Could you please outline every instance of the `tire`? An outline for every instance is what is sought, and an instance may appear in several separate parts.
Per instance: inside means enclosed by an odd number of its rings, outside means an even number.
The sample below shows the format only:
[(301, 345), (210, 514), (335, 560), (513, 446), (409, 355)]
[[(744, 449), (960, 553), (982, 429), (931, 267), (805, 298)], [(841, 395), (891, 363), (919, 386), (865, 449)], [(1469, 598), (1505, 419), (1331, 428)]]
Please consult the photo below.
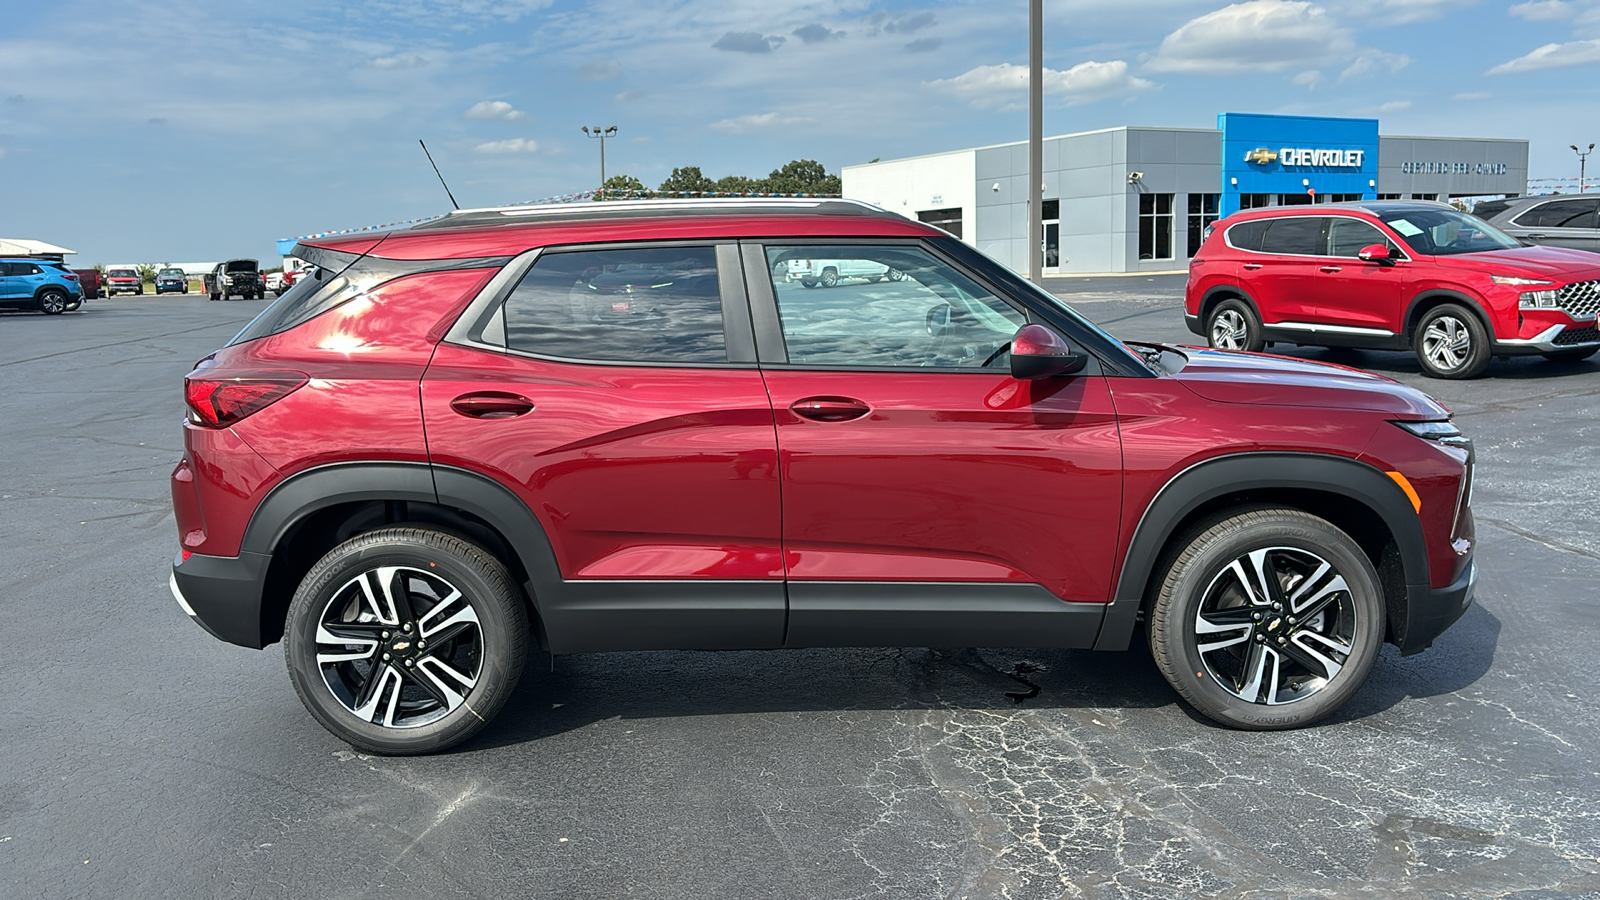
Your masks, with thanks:
[(1238, 298), (1230, 298), (1221, 302), (1211, 310), (1206, 323), (1206, 331), (1209, 346), (1215, 349), (1259, 352), (1264, 348), (1260, 319), (1250, 304)]
[(1600, 351), (1600, 347), (1592, 347), (1569, 350), (1552, 351), (1543, 355), (1546, 360), (1557, 363), (1575, 363), (1590, 358)]
[(54, 289), (42, 291), (38, 298), (39, 308), (45, 315), (59, 315), (66, 310), (68, 298), (64, 292)]
[(824, 270), (821, 276), (820, 282), (822, 286), (830, 288), (835, 287), (839, 284), (840, 277), (836, 269), (830, 267)]
[(891, 268), (887, 274), (887, 278), (891, 281), (896, 282), (903, 281), (906, 277), (905, 272)]
[(72, 300), (68, 302), (65, 308), (65, 311), (70, 312), (78, 310), (82, 304), (82, 299), (77, 300)]
[(801, 284), (806, 288), (814, 288), (818, 287), (819, 283), (816, 279), (802, 279)]
[(141, 284), (136, 290), (135, 294), (141, 297), (145, 293), (144, 289)]
[(1432, 377), (1455, 380), (1472, 378), (1482, 373), (1490, 363), (1491, 355), (1487, 331), (1476, 315), (1463, 306), (1451, 303), (1438, 306), (1427, 311), (1418, 322), (1412, 337), (1415, 354), (1424, 373)]
[(209, 295), (209, 301), (217, 301), (221, 299), (219, 294), (216, 292), (210, 292)]
[[(284, 653), (293, 686), (311, 715), (334, 735), (356, 747), (379, 754), (412, 755), (441, 751), (469, 738), (491, 720), (513, 692), (525, 664), (529, 629), (524, 605), (504, 564), (481, 548), (451, 534), (421, 527), (397, 526), (365, 533), (338, 545), (312, 567), (296, 591), (286, 620)], [(426, 639), (449, 632), (445, 645), (428, 648)]]
[(1327, 521), (1297, 510), (1259, 508), (1229, 511), (1204, 520), (1173, 544), (1164, 560), (1150, 617), (1149, 644), (1158, 667), (1177, 692), (1200, 713), (1224, 725), (1248, 730), (1279, 730), (1307, 725), (1336, 711), (1360, 688), (1379, 653), (1385, 628), (1383, 592), (1371, 561), (1350, 537)]

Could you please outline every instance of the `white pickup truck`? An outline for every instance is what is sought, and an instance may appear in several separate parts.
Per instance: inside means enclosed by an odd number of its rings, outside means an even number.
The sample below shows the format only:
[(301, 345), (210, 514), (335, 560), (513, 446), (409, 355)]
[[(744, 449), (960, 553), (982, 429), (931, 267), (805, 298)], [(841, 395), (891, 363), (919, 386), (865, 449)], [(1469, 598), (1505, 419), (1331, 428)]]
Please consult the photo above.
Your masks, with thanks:
[(903, 272), (867, 259), (793, 259), (774, 264), (773, 274), (776, 281), (798, 281), (806, 288), (837, 286), (844, 278), (862, 278), (873, 282), (902, 280), (906, 277)]

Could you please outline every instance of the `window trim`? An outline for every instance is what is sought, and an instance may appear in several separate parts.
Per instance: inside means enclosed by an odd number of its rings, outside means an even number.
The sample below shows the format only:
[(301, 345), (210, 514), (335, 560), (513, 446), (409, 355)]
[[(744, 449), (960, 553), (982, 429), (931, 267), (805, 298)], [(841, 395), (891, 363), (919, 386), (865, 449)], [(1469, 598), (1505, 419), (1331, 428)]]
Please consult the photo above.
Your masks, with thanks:
[[(560, 364), (614, 368), (714, 369), (748, 369), (757, 367), (756, 343), (750, 326), (750, 305), (745, 294), (745, 281), (738, 263), (736, 241), (728, 238), (655, 241), (620, 241), (551, 245), (533, 248), (513, 258), (479, 292), (445, 334), (444, 342), (514, 357), (533, 359)], [(723, 320), (724, 344), (728, 362), (615, 360), (565, 357), (532, 352), (486, 341), (482, 336), (499, 318), (503, 330), (503, 306), (532, 267), (546, 254), (672, 248), (713, 248), (715, 255)]]
[(1549, 226), (1524, 223), (1520, 221), (1523, 217), (1536, 210), (1561, 202), (1569, 202), (1579, 200), (1592, 203), (1597, 207), (1590, 212), (1600, 220), (1600, 197), (1590, 198), (1583, 198), (1570, 196), (1554, 197), (1546, 201), (1529, 204), (1512, 218), (1507, 224), (1514, 227), (1538, 229), (1555, 229), (1577, 231), (1588, 231), (1600, 226), (1600, 222), (1595, 226)]
[(1390, 257), (1395, 261), (1412, 261), (1405, 245), (1389, 234), (1386, 224), (1380, 220), (1368, 219), (1362, 216), (1333, 212), (1319, 213), (1296, 215), (1271, 215), (1255, 216), (1229, 225), (1223, 235), (1226, 246), (1241, 253), (1289, 259), (1337, 259), (1348, 260), (1354, 257), (1323, 255), (1271, 253), (1263, 250), (1253, 250), (1236, 246), (1231, 242), (1231, 233), (1234, 228), (1249, 222), (1287, 218), (1337, 218), (1352, 219), (1376, 226), (1379, 230), (1401, 254), (1397, 257)]

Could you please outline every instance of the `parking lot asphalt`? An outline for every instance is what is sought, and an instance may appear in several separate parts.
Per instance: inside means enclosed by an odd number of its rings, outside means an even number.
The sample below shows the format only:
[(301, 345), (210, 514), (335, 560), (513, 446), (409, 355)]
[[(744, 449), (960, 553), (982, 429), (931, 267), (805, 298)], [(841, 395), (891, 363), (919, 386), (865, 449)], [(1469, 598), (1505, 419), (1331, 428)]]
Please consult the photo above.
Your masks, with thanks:
[[(1369, 368), (1434, 393), (1478, 444), (1479, 603), (1427, 653), (1403, 659), (1387, 646), (1366, 685), (1334, 720), (1300, 732), (1228, 732), (1186, 711), (1140, 645), (1126, 653), (910, 649), (534, 656), (511, 703), (477, 739), (443, 756), (395, 759), (357, 754), (318, 727), (293, 695), (278, 647), (259, 652), (218, 643), (188, 621), (165, 588), (176, 540), (165, 479), (181, 451), (181, 376), (265, 304), (148, 297), (93, 301), (68, 316), (0, 313), (0, 621), (5, 622), (0, 681), (0, 897), (1056, 898), (1061, 897), (1600, 897), (1600, 714), (1592, 695), (1599, 634), (1600, 522), (1596, 520), (1600, 365), (1501, 360), (1471, 383), (1427, 381), (1406, 354), (1274, 348), (1298, 356)], [(1181, 277), (1050, 280), (1089, 317), (1125, 339), (1192, 341), (1180, 318)]]

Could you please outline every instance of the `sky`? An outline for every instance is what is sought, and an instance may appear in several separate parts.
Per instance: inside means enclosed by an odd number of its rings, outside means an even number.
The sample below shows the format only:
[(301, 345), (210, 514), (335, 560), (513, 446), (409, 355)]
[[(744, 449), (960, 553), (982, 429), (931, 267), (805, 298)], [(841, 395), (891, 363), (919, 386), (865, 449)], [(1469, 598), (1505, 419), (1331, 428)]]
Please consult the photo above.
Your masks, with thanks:
[[(617, 137), (605, 142), (607, 173), (627, 173), (654, 187), (677, 166), (698, 165), (708, 176), (763, 175), (795, 158), (817, 159), (835, 174), (841, 166), (1026, 138), (1026, 0), (483, 0), (160, 0), (0, 0), (0, 236), (39, 239), (78, 250), (74, 263), (197, 261), (248, 255), (276, 263), (275, 239), (447, 212), (450, 204), (416, 142), (423, 138), (463, 207), (503, 205), (591, 189), (599, 182), (599, 146), (579, 126), (618, 126)], [(1530, 139), (1532, 177), (1577, 176), (1577, 158), (1568, 145), (1600, 142), (1600, 0), (1246, 0), (1045, 0), (1046, 135), (1126, 125), (1214, 128), (1219, 111), (1376, 117), (1384, 133)]]

